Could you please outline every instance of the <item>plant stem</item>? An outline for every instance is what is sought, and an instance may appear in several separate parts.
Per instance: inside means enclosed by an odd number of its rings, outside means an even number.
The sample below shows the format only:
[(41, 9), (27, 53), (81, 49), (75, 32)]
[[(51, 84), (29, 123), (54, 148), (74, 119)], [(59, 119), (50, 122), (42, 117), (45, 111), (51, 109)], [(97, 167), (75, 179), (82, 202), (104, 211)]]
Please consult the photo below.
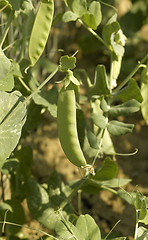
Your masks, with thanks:
[(70, 203), (71, 200), (81, 187), (83, 186), (87, 179), (89, 175), (86, 176), (80, 180), (79, 184), (75, 187), (71, 194), (70, 194), (66, 200), (67, 201), (62, 202), (59, 208), (62, 209), (64, 209), (67, 204)]
[(18, 78), (21, 83), (25, 88), (27, 91), (31, 92), (31, 90), (21, 78), (22, 77), (18, 77)]
[(82, 214), (81, 201), (81, 192), (82, 192), (79, 188), (78, 193), (78, 214), (81, 215)]
[(110, 50), (108, 46), (104, 40), (91, 28), (84, 24), (82, 20), (80, 19), (77, 20), (89, 31), (89, 32), (103, 44), (110, 52)]
[(148, 53), (142, 60), (142, 61), (137, 64), (137, 65), (133, 70), (124, 80), (113, 92), (113, 94), (114, 94), (119, 91), (122, 87), (126, 85), (127, 83), (133, 76), (138, 70), (141, 66), (143, 67), (142, 63), (143, 64), (148, 58)]
[(2, 46), (5, 40), (10, 27), (12, 20), (14, 16), (15, 11), (11, 11), (10, 15), (9, 16), (8, 21), (6, 25), (3, 33), (0, 39), (0, 46), (2, 49)]
[(138, 236), (138, 210), (136, 210), (136, 222), (135, 229), (134, 240), (136, 240)]

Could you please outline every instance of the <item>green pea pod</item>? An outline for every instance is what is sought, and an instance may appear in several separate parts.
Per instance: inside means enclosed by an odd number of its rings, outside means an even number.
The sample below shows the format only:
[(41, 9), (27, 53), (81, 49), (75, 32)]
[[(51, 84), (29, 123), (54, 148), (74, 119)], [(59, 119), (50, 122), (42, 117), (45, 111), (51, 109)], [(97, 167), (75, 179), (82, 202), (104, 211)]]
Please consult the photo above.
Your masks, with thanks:
[(70, 83), (67, 87), (63, 87), (59, 94), (58, 101), (57, 117), (58, 131), (59, 139), (64, 152), (70, 162), (79, 167), (84, 166), (87, 164), (85, 158), (81, 149), (78, 137), (77, 129), (76, 116), (76, 101), (74, 88), (74, 84)]
[(51, 26), (53, 18), (54, 8), (54, 1), (52, 0), (41, 0), (37, 13), (35, 19), (29, 43), (29, 57), (31, 62), (31, 66), (33, 66), (37, 61), (41, 55), (42, 54), (47, 42)]

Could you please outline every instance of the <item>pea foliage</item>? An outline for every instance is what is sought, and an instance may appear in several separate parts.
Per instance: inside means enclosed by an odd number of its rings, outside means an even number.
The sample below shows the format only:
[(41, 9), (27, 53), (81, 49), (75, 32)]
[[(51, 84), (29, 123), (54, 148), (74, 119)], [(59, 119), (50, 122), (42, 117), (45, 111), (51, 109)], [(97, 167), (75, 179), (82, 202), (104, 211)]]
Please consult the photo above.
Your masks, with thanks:
[[(62, 12), (58, 12), (58, 1), (48, 0), (33, 1), (29, 0), (0, 0), (0, 16), (1, 22), (0, 33), (0, 164), (1, 178), (9, 176), (11, 195), (11, 199), (7, 199), (2, 195), (0, 205), (0, 232), (4, 231), (7, 239), (22, 239), (18, 234), (25, 221), (25, 216), (22, 202), (26, 199), (31, 216), (46, 228), (55, 232), (54, 236), (41, 231), (45, 239), (51, 239), (104, 240), (108, 239), (117, 240), (125, 240), (128, 236), (112, 237), (111, 231), (105, 236), (101, 233), (99, 227), (89, 214), (82, 215), (80, 208), (77, 214), (72, 205), (72, 198), (79, 192), (90, 194), (95, 194), (105, 189), (120, 197), (133, 206), (136, 214), (134, 240), (146, 240), (148, 236), (148, 231), (145, 226), (148, 222), (148, 198), (138, 191), (131, 193), (126, 192), (122, 187), (129, 183), (132, 179), (117, 178), (118, 165), (115, 159), (116, 155), (135, 155), (137, 150), (127, 154), (116, 152), (111, 138), (127, 134), (131, 134), (134, 128), (134, 124), (127, 121), (127, 117), (140, 111), (147, 125), (148, 123), (148, 54), (142, 57), (128, 74), (123, 78), (122, 67), (126, 50), (127, 37), (121, 27), (125, 22), (126, 16), (119, 24), (117, 11), (114, 5), (101, 1), (79, 0), (61, 0)], [(50, 174), (48, 182), (43, 185), (38, 183), (32, 174), (33, 158), (33, 149), (23, 144), (27, 136), (37, 129), (46, 110), (57, 121), (57, 128), (60, 142), (68, 161), (78, 167), (81, 173), (79, 179), (69, 183), (64, 183), (59, 174), (55, 170)], [(52, 55), (52, 49), (49, 49), (49, 43), (53, 37), (54, 28), (64, 25), (82, 28), (95, 43), (96, 48), (100, 45), (110, 64), (98, 61), (94, 69), (94, 79), (87, 74), (87, 69), (78, 68), (77, 52), (68, 55), (59, 50), (56, 61), (52, 61), (47, 58), (48, 54)], [(135, 78), (137, 71), (140, 75), (140, 82)], [(87, 50), (94, 47), (92, 41)], [(84, 111), (86, 105), (90, 114)], [(82, 87), (85, 91), (85, 97), (81, 91)], [(101, 164), (98, 168), (98, 162), (101, 158)], [(142, 20), (146, 16), (143, 11)], [(109, 13), (106, 18), (104, 11)], [(128, 37), (132, 37), (127, 31)], [(125, 117), (123, 122), (121, 116)]]

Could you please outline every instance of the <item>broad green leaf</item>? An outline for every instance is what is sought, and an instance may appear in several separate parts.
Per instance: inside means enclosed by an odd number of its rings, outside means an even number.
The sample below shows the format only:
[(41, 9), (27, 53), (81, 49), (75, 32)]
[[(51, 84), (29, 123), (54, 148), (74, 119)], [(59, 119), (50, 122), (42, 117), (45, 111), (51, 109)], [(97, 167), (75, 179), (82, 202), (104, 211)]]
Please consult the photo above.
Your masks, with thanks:
[(10, 69), (11, 64), (10, 60), (6, 57), (1, 48), (0, 49), (0, 79), (1, 79), (5, 78), (7, 74)]
[(115, 136), (118, 136), (123, 135), (129, 133), (131, 133), (134, 127), (134, 124), (128, 124), (114, 120), (113, 120), (109, 122), (107, 126), (107, 131), (108, 129), (109, 133)]
[(50, 203), (48, 194), (46, 190), (33, 179), (29, 179), (28, 183), (27, 194), (27, 201), (28, 207), (33, 217), (38, 221), (44, 226), (49, 229), (54, 229), (55, 227), (56, 222), (59, 218), (60, 216), (55, 212), (52, 204)]
[(110, 115), (115, 117), (116, 116), (124, 115), (128, 115), (135, 112), (139, 111), (140, 107), (140, 103), (136, 100), (134, 99), (130, 99), (132, 100), (129, 100), (126, 102), (122, 104), (120, 104), (116, 106), (114, 106), (109, 109), (109, 113)]
[(82, 188), (83, 191), (90, 194), (95, 194), (99, 192), (100, 192), (101, 189), (106, 189), (106, 187), (109, 188), (117, 188), (123, 186), (127, 184), (131, 181), (130, 179), (114, 178), (109, 180), (101, 181), (94, 180), (93, 177), (90, 179), (88, 179)]
[(140, 104), (143, 100), (143, 97), (142, 96), (138, 85), (135, 79), (131, 78), (128, 83), (128, 85), (121, 90), (115, 95), (114, 96), (115, 99), (119, 99), (124, 102), (128, 101), (129, 100), (134, 99), (140, 102)]
[(139, 218), (138, 216), (139, 220), (144, 220), (147, 214), (147, 210), (145, 201), (143, 199), (142, 204), (139, 214)]
[(110, 157), (106, 157), (101, 166), (98, 170), (93, 178), (95, 180), (102, 181), (111, 179), (115, 177), (116, 177), (118, 169), (117, 165)]
[(141, 111), (144, 119), (147, 124), (148, 124), (148, 81), (146, 82), (142, 82), (141, 87), (141, 92), (143, 99), (143, 101), (141, 105)]
[(108, 85), (108, 81), (106, 73), (106, 70), (104, 65), (98, 65), (96, 68), (94, 83), (92, 87), (90, 88), (89, 93), (90, 96), (95, 95), (106, 95), (110, 94), (109, 86)]
[(76, 21), (78, 17), (79, 16), (71, 11), (68, 11), (64, 13), (63, 18), (62, 18), (64, 22), (75, 21)]
[(138, 236), (137, 240), (147, 240), (148, 238), (148, 229), (147, 229), (143, 227), (139, 227), (138, 230)]
[(63, 239), (79, 240), (85, 240), (84, 238), (79, 231), (71, 222), (65, 220), (63, 221), (59, 221), (56, 223), (55, 230), (58, 235)]
[(24, 99), (20, 92), (16, 91), (12, 92), (13, 93), (8, 93), (1, 91), (0, 94), (0, 107), (1, 105), (0, 112), (0, 161), (4, 161), (3, 160), (8, 158), (18, 143), (19, 139), (20, 139), (21, 135), (22, 128), (26, 120), (27, 111), (26, 104), (23, 104)]
[(73, 69), (77, 66), (75, 64), (76, 62), (76, 58), (74, 57), (70, 57), (67, 55), (63, 56), (60, 58), (60, 69), (62, 72), (66, 72), (71, 69)]
[(96, 1), (94, 1), (90, 3), (88, 11), (94, 16), (97, 27), (101, 22), (102, 18), (101, 7), (100, 3)]
[(15, 10), (17, 10), (15, 11), (20, 10), (21, 4), (22, 1), (20, 0), (12, 1), (14, 0), (8, 0), (8, 1), (11, 5), (14, 11)]
[(85, 13), (82, 17), (83, 22), (90, 28), (94, 29), (95, 31), (97, 28), (97, 26), (95, 18), (93, 14), (91, 14), (88, 12), (89, 13)]
[(101, 240), (101, 235), (100, 230), (98, 226), (95, 222), (93, 218), (89, 215), (87, 214), (85, 215), (80, 215), (76, 223), (76, 227), (79, 231), (80, 232), (82, 237), (86, 240)]
[(105, 129), (107, 124), (106, 118), (103, 116), (104, 115), (92, 113), (92, 117), (91, 115), (94, 124), (99, 127), (103, 129)]
[[(7, 220), (7, 221), (16, 224), (23, 225), (25, 220), (25, 217), (23, 208), (20, 201), (16, 199), (10, 199), (12, 200), (7, 200), (4, 202), (0, 203), (0, 220), (3, 221), (6, 212), (7, 210), (7, 216), (6, 214)], [(19, 227), (11, 225), (7, 225), (6, 223), (5, 229), (8, 235), (14, 234), (20, 231), (20, 225)], [(0, 223), (0, 233), (1, 231), (2, 223), (1, 225)]]
[(67, 0), (67, 2), (70, 7), (72, 11), (80, 17), (87, 11), (87, 1), (85, 0)]

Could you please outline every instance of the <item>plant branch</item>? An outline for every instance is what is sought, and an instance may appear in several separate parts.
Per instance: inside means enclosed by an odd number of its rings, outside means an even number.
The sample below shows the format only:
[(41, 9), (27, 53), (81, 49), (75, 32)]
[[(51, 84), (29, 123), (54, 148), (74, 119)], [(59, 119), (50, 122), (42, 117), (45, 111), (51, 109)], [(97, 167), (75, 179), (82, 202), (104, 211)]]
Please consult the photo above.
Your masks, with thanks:
[(124, 80), (113, 92), (113, 94), (114, 94), (119, 91), (122, 87), (124, 87), (127, 83), (139, 69), (141, 67), (143, 67), (143, 63), (146, 62), (147, 58), (148, 60), (148, 53), (142, 60), (142, 61), (137, 64), (137, 65), (133, 70)]

